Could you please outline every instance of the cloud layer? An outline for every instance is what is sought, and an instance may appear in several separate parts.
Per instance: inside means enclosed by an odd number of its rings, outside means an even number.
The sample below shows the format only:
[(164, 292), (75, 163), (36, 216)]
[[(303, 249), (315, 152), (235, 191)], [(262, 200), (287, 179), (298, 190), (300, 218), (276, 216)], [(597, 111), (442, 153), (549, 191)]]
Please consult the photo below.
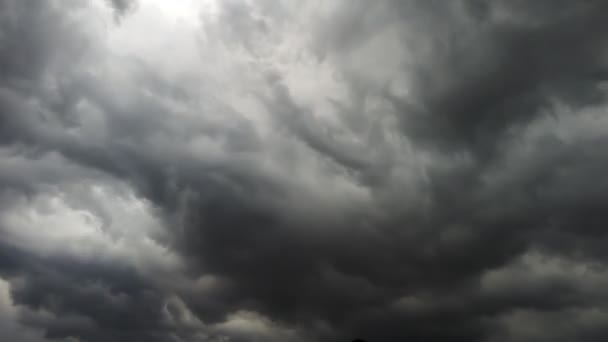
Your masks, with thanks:
[(291, 1), (206, 0), (72, 1), (0, 0), (0, 321), (0, 339), (29, 342), (182, 341), (350, 341), (357, 337), (375, 341), (489, 342), (602, 341), (608, 337), (608, 263), (607, 252), (608, 157), (602, 148), (608, 139), (608, 21), (605, 1), (376, 1), (295, 2)]

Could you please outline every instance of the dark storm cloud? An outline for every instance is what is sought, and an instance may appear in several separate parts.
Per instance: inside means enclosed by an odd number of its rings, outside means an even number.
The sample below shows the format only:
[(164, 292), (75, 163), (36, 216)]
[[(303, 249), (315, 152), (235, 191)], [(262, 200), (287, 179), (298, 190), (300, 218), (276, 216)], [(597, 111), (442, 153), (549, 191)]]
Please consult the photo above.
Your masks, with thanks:
[[(71, 336), (78, 336), (88, 341), (126, 340), (130, 337), (143, 335), (150, 340), (154, 340), (153, 336), (163, 336), (161, 311), (162, 305), (161, 297), (131, 270), (120, 266), (93, 264), (88, 264), (72, 260), (38, 260), (29, 258), (26, 264), (21, 264), (19, 268), (28, 272), (24, 281), (12, 290), (13, 300), (34, 309), (42, 308), (51, 311), (50, 318), (33, 312), (21, 319), (26, 324), (41, 328), (48, 338), (63, 338)], [(155, 340), (164, 340), (167, 337), (159, 337)], [(28, 259), (27, 255), (21, 257)]]
[(329, 28), (335, 32), (322, 39), (323, 43), (338, 47), (337, 53), (342, 54), (351, 52), (367, 40), (358, 38), (371, 36), (394, 23), (403, 30), (399, 37), (416, 48), (412, 52), (414, 61), (407, 61), (407, 70), (400, 70), (413, 78), (412, 98), (402, 99), (393, 95), (389, 97), (396, 107), (407, 135), (445, 148), (461, 148), (463, 143), (470, 150), (494, 145), (507, 128), (517, 124), (524, 124), (538, 113), (538, 109), (553, 97), (562, 97), (587, 104), (592, 101), (603, 100), (603, 93), (595, 89), (595, 82), (604, 78), (607, 66), (604, 58), (605, 4), (599, 0), (581, 3), (539, 1), (534, 3), (493, 1), (488, 2), (456, 1), (447, 4), (431, 1), (390, 2), (378, 16), (384, 20), (384, 26), (369, 19), (363, 21), (363, 25), (354, 25), (355, 21), (369, 10), (367, 4), (357, 3), (344, 14), (340, 13)]
[[(320, 62), (333, 64), (348, 94), (346, 99), (331, 100), (339, 125), (315, 115), (315, 107), (300, 100), (279, 60), (265, 59), (266, 45), (282, 39), (277, 27), (288, 28), (293, 14), (310, 15), (305, 9), (261, 3), (222, 3), (217, 27), (208, 28), (225, 50), (254, 59), (254, 68), (266, 69), (250, 91), (269, 113), (267, 138), (231, 104), (217, 99), (210, 85), (203, 94), (185, 80), (171, 79), (150, 61), (104, 56), (86, 19), (88, 7), (69, 3), (1, 0), (0, 161), (0, 276), (9, 282), (12, 301), (21, 308), (18, 321), (52, 339), (78, 338), (83, 341), (218, 341), (227, 336), (236, 341), (353, 340), (357, 335), (372, 341), (556, 341), (605, 339), (608, 319), (605, 241), (608, 159), (600, 149), (606, 141), (605, 91), (601, 83), (606, 72), (607, 39), (605, 2), (437, 1), (334, 2), (334, 7), (309, 19), (317, 25), (307, 46)], [(87, 181), (101, 188), (132, 188), (134, 196), (149, 203), (165, 232), (141, 237), (178, 255), (185, 267), (156, 270), (150, 252), (133, 245), (129, 255), (107, 227), (101, 229), (115, 247), (94, 258), (81, 251), (52, 255), (54, 240), (38, 242), (18, 229), (42, 230), (34, 214), (62, 209), (45, 197), (69, 199), (75, 209), (92, 207), (108, 226), (120, 215), (106, 210), (103, 202), (122, 199), (117, 189), (98, 203), (72, 187)], [(86, 64), (99, 59), (113, 62), (118, 73), (96, 73)], [(132, 2), (110, 1), (119, 14), (129, 9)], [(124, 232), (136, 231), (135, 222), (122, 220)], [(245, 67), (235, 83), (251, 81)], [(406, 79), (406, 92), (396, 89)]]

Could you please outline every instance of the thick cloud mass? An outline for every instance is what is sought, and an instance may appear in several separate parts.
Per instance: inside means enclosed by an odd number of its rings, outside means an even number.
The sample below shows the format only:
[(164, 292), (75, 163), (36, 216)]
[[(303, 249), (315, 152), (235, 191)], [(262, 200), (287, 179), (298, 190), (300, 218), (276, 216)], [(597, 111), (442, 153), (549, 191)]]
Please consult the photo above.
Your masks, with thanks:
[(219, 341), (321, 342), (340, 341), (517, 342), (604, 341), (608, 339), (608, 154), (603, 150), (608, 140), (608, 3), (604, 1), (417, 1), (136, 0), (0, 0), (0, 340), (35, 342)]

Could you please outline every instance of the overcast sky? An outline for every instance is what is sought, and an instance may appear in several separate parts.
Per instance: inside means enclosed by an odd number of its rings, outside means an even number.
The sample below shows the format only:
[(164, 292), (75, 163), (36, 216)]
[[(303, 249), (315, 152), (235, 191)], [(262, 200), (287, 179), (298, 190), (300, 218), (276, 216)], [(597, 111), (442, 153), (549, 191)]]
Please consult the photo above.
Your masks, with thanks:
[(534, 0), (380, 0), (0, 0), (0, 342), (335, 342), (362, 338), (372, 342), (559, 342), (608, 340), (608, 49), (608, 1)]

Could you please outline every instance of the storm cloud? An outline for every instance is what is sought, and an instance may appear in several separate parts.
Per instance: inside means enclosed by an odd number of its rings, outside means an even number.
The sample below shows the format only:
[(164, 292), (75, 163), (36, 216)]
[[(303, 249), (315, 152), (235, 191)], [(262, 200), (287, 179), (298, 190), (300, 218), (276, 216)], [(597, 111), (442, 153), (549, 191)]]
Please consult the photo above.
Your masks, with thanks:
[(137, 0), (0, 0), (0, 339), (25, 342), (186, 341), (282, 342), (367, 340), (372, 341), (486, 342), (605, 341), (608, 337), (608, 155), (602, 150), (608, 139), (608, 2), (591, 1), (395, 1)]

